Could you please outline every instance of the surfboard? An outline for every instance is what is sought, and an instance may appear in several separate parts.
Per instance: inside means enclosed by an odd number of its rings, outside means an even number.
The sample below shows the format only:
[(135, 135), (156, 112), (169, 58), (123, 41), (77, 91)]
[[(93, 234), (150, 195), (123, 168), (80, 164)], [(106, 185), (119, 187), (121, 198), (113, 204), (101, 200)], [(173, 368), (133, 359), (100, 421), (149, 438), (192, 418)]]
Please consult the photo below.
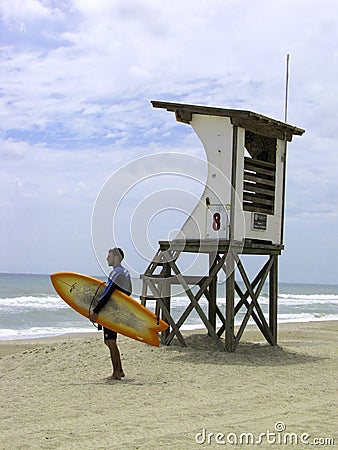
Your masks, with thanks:
[[(164, 331), (168, 328), (168, 324), (159, 318), (148, 309), (129, 296), (119, 290), (115, 289), (110, 299), (100, 312), (97, 319), (97, 323), (105, 327), (136, 340), (154, 346), (159, 346), (159, 339), (158, 332)], [(72, 308), (85, 317), (89, 318), (89, 309), (91, 313), (96, 305), (105, 287), (106, 283), (90, 276), (72, 272), (58, 272), (50, 275), (51, 281), (58, 295)]]

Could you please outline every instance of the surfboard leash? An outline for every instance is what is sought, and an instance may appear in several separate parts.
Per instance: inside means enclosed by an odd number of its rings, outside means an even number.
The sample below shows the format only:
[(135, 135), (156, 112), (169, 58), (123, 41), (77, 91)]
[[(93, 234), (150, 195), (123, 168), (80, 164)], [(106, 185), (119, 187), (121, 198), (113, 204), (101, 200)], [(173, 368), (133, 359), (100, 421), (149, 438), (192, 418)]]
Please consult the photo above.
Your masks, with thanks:
[[(94, 301), (99, 290), (102, 286), (103, 285), (105, 285), (105, 282), (102, 282), (97, 288), (93, 296), (88, 309), (88, 314), (90, 317), (91, 311), (91, 309)], [(98, 324), (97, 326), (94, 322), (91, 322), (95, 328), (99, 331), (102, 329), (102, 326)]]

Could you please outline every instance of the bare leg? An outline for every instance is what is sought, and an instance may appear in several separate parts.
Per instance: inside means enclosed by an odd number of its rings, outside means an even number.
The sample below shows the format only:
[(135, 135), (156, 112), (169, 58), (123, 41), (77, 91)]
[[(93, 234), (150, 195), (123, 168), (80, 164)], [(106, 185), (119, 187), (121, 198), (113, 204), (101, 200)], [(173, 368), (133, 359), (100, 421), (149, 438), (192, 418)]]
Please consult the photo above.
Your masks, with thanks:
[(108, 347), (110, 351), (110, 354), (113, 367), (113, 373), (111, 377), (109, 377), (109, 378), (117, 380), (121, 380), (121, 378), (125, 376), (124, 372), (123, 372), (121, 359), (119, 350), (117, 346), (116, 340), (105, 340), (105, 343)]

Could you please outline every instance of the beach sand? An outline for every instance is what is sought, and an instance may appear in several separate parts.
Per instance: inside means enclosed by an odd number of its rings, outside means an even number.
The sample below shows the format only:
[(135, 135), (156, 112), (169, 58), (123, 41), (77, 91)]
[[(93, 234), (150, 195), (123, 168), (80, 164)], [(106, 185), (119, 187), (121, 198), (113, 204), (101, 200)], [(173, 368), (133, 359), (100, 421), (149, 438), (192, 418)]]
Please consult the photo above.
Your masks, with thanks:
[[(100, 333), (18, 341), (0, 341), (1, 426), (0, 449), (170, 449), (211, 448), (314, 448), (311, 444), (329, 439), (321, 448), (333, 448), (332, 439), (338, 446), (337, 425), (337, 334), (338, 322), (314, 322), (310, 323), (279, 324), (278, 348), (269, 346), (254, 326), (246, 330), (235, 354), (221, 352), (203, 330), (186, 333), (188, 348), (182, 348), (176, 343), (169, 347), (155, 348), (118, 336), (126, 377), (121, 381), (105, 382), (103, 378), (111, 374), (110, 358)], [(297, 440), (297, 445), (291, 445), (289, 439)]]

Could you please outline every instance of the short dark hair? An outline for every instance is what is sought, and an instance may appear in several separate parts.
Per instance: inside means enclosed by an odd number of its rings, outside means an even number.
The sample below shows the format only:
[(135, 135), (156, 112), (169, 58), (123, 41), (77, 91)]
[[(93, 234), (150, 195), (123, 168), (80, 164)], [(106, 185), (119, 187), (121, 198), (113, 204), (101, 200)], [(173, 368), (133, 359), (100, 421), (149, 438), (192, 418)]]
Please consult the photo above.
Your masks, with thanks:
[(117, 247), (115, 247), (109, 250), (109, 252), (110, 252), (115, 256), (119, 257), (119, 258), (121, 262), (124, 258), (124, 253), (122, 249)]

